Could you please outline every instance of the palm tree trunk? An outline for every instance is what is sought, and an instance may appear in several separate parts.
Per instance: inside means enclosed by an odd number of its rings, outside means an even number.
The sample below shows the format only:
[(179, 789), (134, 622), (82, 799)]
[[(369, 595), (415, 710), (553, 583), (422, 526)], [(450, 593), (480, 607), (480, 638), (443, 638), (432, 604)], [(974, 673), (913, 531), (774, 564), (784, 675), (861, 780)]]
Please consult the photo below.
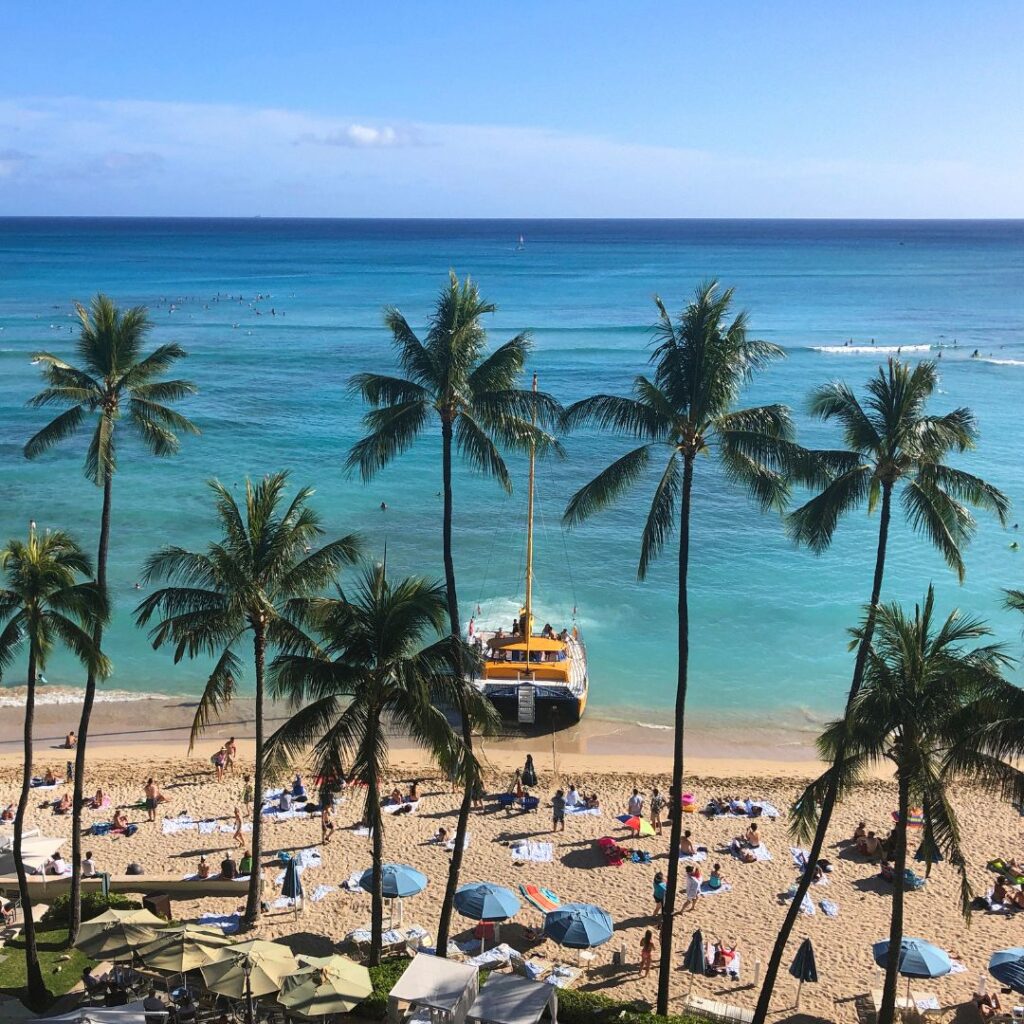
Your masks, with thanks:
[[(88, 670), (77, 736), (73, 789), (72, 826), (72, 871), (69, 904), (69, 945), (76, 943), (81, 922), (81, 870), (82, 848), (82, 818), (86, 763), (86, 746), (96, 688), (96, 678), (94, 668)], [(101, 591), (105, 593), (111, 516), (112, 486), (112, 471), (108, 468), (104, 473), (103, 496), (96, 573), (96, 579)], [(93, 639), (97, 652), (102, 650), (103, 623), (97, 623), (93, 632)]]
[(690, 537), (690, 514), (694, 465), (693, 457), (685, 458), (680, 519), (680, 540), (678, 574), (678, 666), (672, 780), (669, 795), (671, 818), (668, 872), (661, 935), (660, 967), (658, 980), (657, 1013), (662, 1016), (668, 1016), (670, 985), (673, 971), (672, 958), (672, 940), (675, 900), (679, 870), (679, 855), (682, 827), (681, 799), (683, 774), (685, 710), (687, 693), (689, 640), (688, 635), (688, 572)]
[[(827, 832), (836, 803), (837, 787), (834, 779), (826, 789), (805, 870), (798, 883), (797, 890), (782, 924), (769, 959), (754, 1015), (754, 1024), (762, 1024), (766, 1021), (771, 999), (786, 947), (801, 910), (802, 903), (810, 887), (815, 867), (821, 856)], [(876, 620), (884, 574), (891, 512), (892, 484), (884, 484), (883, 489), (872, 591), (863, 635), (857, 650), (853, 675), (844, 714), (848, 713), (861, 687)], [(845, 743), (837, 750), (836, 763), (841, 763), (845, 753)]]
[(878, 1024), (892, 1024), (895, 1019), (895, 1007), (899, 977), (899, 964), (903, 932), (905, 877), (907, 858), (907, 820), (909, 812), (909, 786), (904, 774), (901, 770), (898, 783), (899, 793), (898, 809), (899, 817), (896, 827), (896, 850), (889, 938), (889, 946), (881, 1005), (878, 1017)]
[(246, 906), (242, 923), (243, 930), (252, 929), (261, 915), (263, 874), (261, 861), (262, 801), (264, 782), (263, 750), (264, 746), (263, 728), (265, 655), (266, 638), (264, 628), (261, 623), (254, 631), (254, 652), (256, 687), (255, 710), (255, 760), (253, 793), (251, 854), (253, 867), (250, 878)]
[(39, 962), (33, 913), (25, 868), (22, 862), (22, 836), (29, 795), (34, 752), (33, 747), (34, 709), (37, 670), (36, 653), (33, 644), (29, 653), (23, 748), (23, 778), (14, 825), (14, 859), (22, 908), (27, 984), (31, 1003), (39, 1008), (45, 1000), (47, 992), (43, 979)]
[[(461, 698), (459, 709), (463, 744), (464, 790), (454, 838), (454, 844), (437, 933), (436, 951), (439, 957), (446, 957), (455, 893), (458, 886), (472, 802), (472, 794), (474, 782), (472, 724), (465, 700)], [(447, 598), (451, 633), (456, 642), (461, 643), (461, 630), (452, 547), (452, 424), (443, 418), (442, 430), (443, 496), (444, 500), (443, 523), (443, 549)], [(464, 673), (460, 656), (457, 669), (461, 679)]]
[[(367, 785), (366, 808), (366, 820), (371, 830), (372, 862), (371, 921), (371, 941), (369, 962), (370, 966), (376, 966), (380, 964), (382, 952), (383, 910), (382, 883), (381, 875), (383, 860), (383, 829), (380, 794), (376, 772), (371, 769), (365, 781)], [(366, 738), (367, 749), (375, 751), (379, 743), (377, 732), (379, 713), (368, 715), (368, 734)]]

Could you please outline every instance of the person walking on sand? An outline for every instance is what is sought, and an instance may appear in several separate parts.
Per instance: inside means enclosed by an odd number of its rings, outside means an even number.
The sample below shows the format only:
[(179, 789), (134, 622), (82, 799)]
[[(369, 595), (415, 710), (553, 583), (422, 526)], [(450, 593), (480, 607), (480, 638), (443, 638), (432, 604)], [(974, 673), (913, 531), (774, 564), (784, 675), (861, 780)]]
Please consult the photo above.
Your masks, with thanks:
[(553, 823), (552, 832), (564, 831), (565, 827), (565, 798), (563, 789), (558, 789), (552, 799), (552, 803)]
[(322, 841), (325, 845), (330, 842), (332, 836), (335, 828), (333, 809), (333, 804), (325, 802), (321, 812)]
[(237, 759), (237, 748), (235, 739), (232, 735), (222, 748), (225, 756), (225, 761), (224, 765), (225, 769), (230, 770), (234, 765)]
[(646, 978), (650, 972), (655, 948), (655, 944), (651, 928), (647, 929), (640, 943), (640, 960), (639, 973), (641, 978)]
[(667, 890), (663, 872), (659, 871), (654, 875), (653, 888), (653, 897), (655, 904), (654, 915), (657, 919), (662, 916), (664, 912), (664, 902)]
[(237, 846), (244, 847), (243, 828), (243, 822), (240, 808), (236, 805), (234, 808), (234, 838)]
[(147, 818), (148, 822), (155, 822), (156, 818), (156, 810), (159, 803), (163, 802), (165, 798), (162, 795), (159, 788), (152, 777), (150, 777), (145, 787), (145, 804), (147, 812)]
[(701, 894), (701, 881), (700, 876), (695, 869), (693, 865), (688, 864), (686, 867), (686, 899), (681, 909), (684, 911), (696, 909), (697, 902)]

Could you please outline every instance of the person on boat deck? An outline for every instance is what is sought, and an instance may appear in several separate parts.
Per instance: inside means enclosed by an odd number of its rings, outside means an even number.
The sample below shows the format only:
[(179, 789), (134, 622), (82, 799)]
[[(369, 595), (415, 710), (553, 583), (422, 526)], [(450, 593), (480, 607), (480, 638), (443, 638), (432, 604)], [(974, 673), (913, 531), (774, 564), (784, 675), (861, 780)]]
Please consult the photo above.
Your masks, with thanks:
[(512, 627), (512, 636), (519, 636), (519, 619), (517, 618), (513, 620)]
[(302, 800), (306, 799), (306, 792), (301, 775), (297, 774), (293, 783), (292, 790), (292, 796), (297, 799)]
[(499, 626), (496, 631), (494, 635), (494, 639), (504, 639), (505, 635), (503, 627)]
[(563, 628), (558, 635), (558, 639), (563, 642), (567, 642), (569, 638), (569, 632), (567, 628)]
[(581, 806), (583, 802), (581, 799), (576, 786), (572, 783), (565, 798), (565, 803), (566, 807), (571, 808)]
[(542, 636), (546, 638), (554, 639), (555, 634), (552, 626), (550, 623), (546, 623), (543, 628), (542, 632)]

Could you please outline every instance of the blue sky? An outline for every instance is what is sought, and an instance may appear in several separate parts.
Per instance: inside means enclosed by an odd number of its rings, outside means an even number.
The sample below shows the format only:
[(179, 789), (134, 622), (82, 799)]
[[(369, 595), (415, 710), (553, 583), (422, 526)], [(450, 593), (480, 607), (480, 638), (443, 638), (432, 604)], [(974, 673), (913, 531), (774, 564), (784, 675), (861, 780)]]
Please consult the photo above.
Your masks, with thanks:
[(5, 4), (0, 10), (0, 214), (395, 216), (1024, 216), (1024, 61), (1024, 5), (1015, 2), (814, 4), (733, 2), (724, 4), (568, 2), (351, 4), (182, 1), (172, 5), (93, 3)]

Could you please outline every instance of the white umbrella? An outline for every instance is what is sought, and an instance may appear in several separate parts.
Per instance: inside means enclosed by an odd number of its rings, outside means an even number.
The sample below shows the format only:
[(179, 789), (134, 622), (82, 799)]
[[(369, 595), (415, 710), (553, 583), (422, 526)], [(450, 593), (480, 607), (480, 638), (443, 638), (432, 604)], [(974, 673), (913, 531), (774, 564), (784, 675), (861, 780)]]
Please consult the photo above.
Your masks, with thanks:
[[(37, 836), (23, 837), (22, 842), (22, 862), (29, 873), (41, 871), (43, 867), (56, 851), (60, 850), (66, 841), (65, 838)], [(0, 875), (14, 874), (16, 870), (13, 846), (9, 849), (0, 852)]]

